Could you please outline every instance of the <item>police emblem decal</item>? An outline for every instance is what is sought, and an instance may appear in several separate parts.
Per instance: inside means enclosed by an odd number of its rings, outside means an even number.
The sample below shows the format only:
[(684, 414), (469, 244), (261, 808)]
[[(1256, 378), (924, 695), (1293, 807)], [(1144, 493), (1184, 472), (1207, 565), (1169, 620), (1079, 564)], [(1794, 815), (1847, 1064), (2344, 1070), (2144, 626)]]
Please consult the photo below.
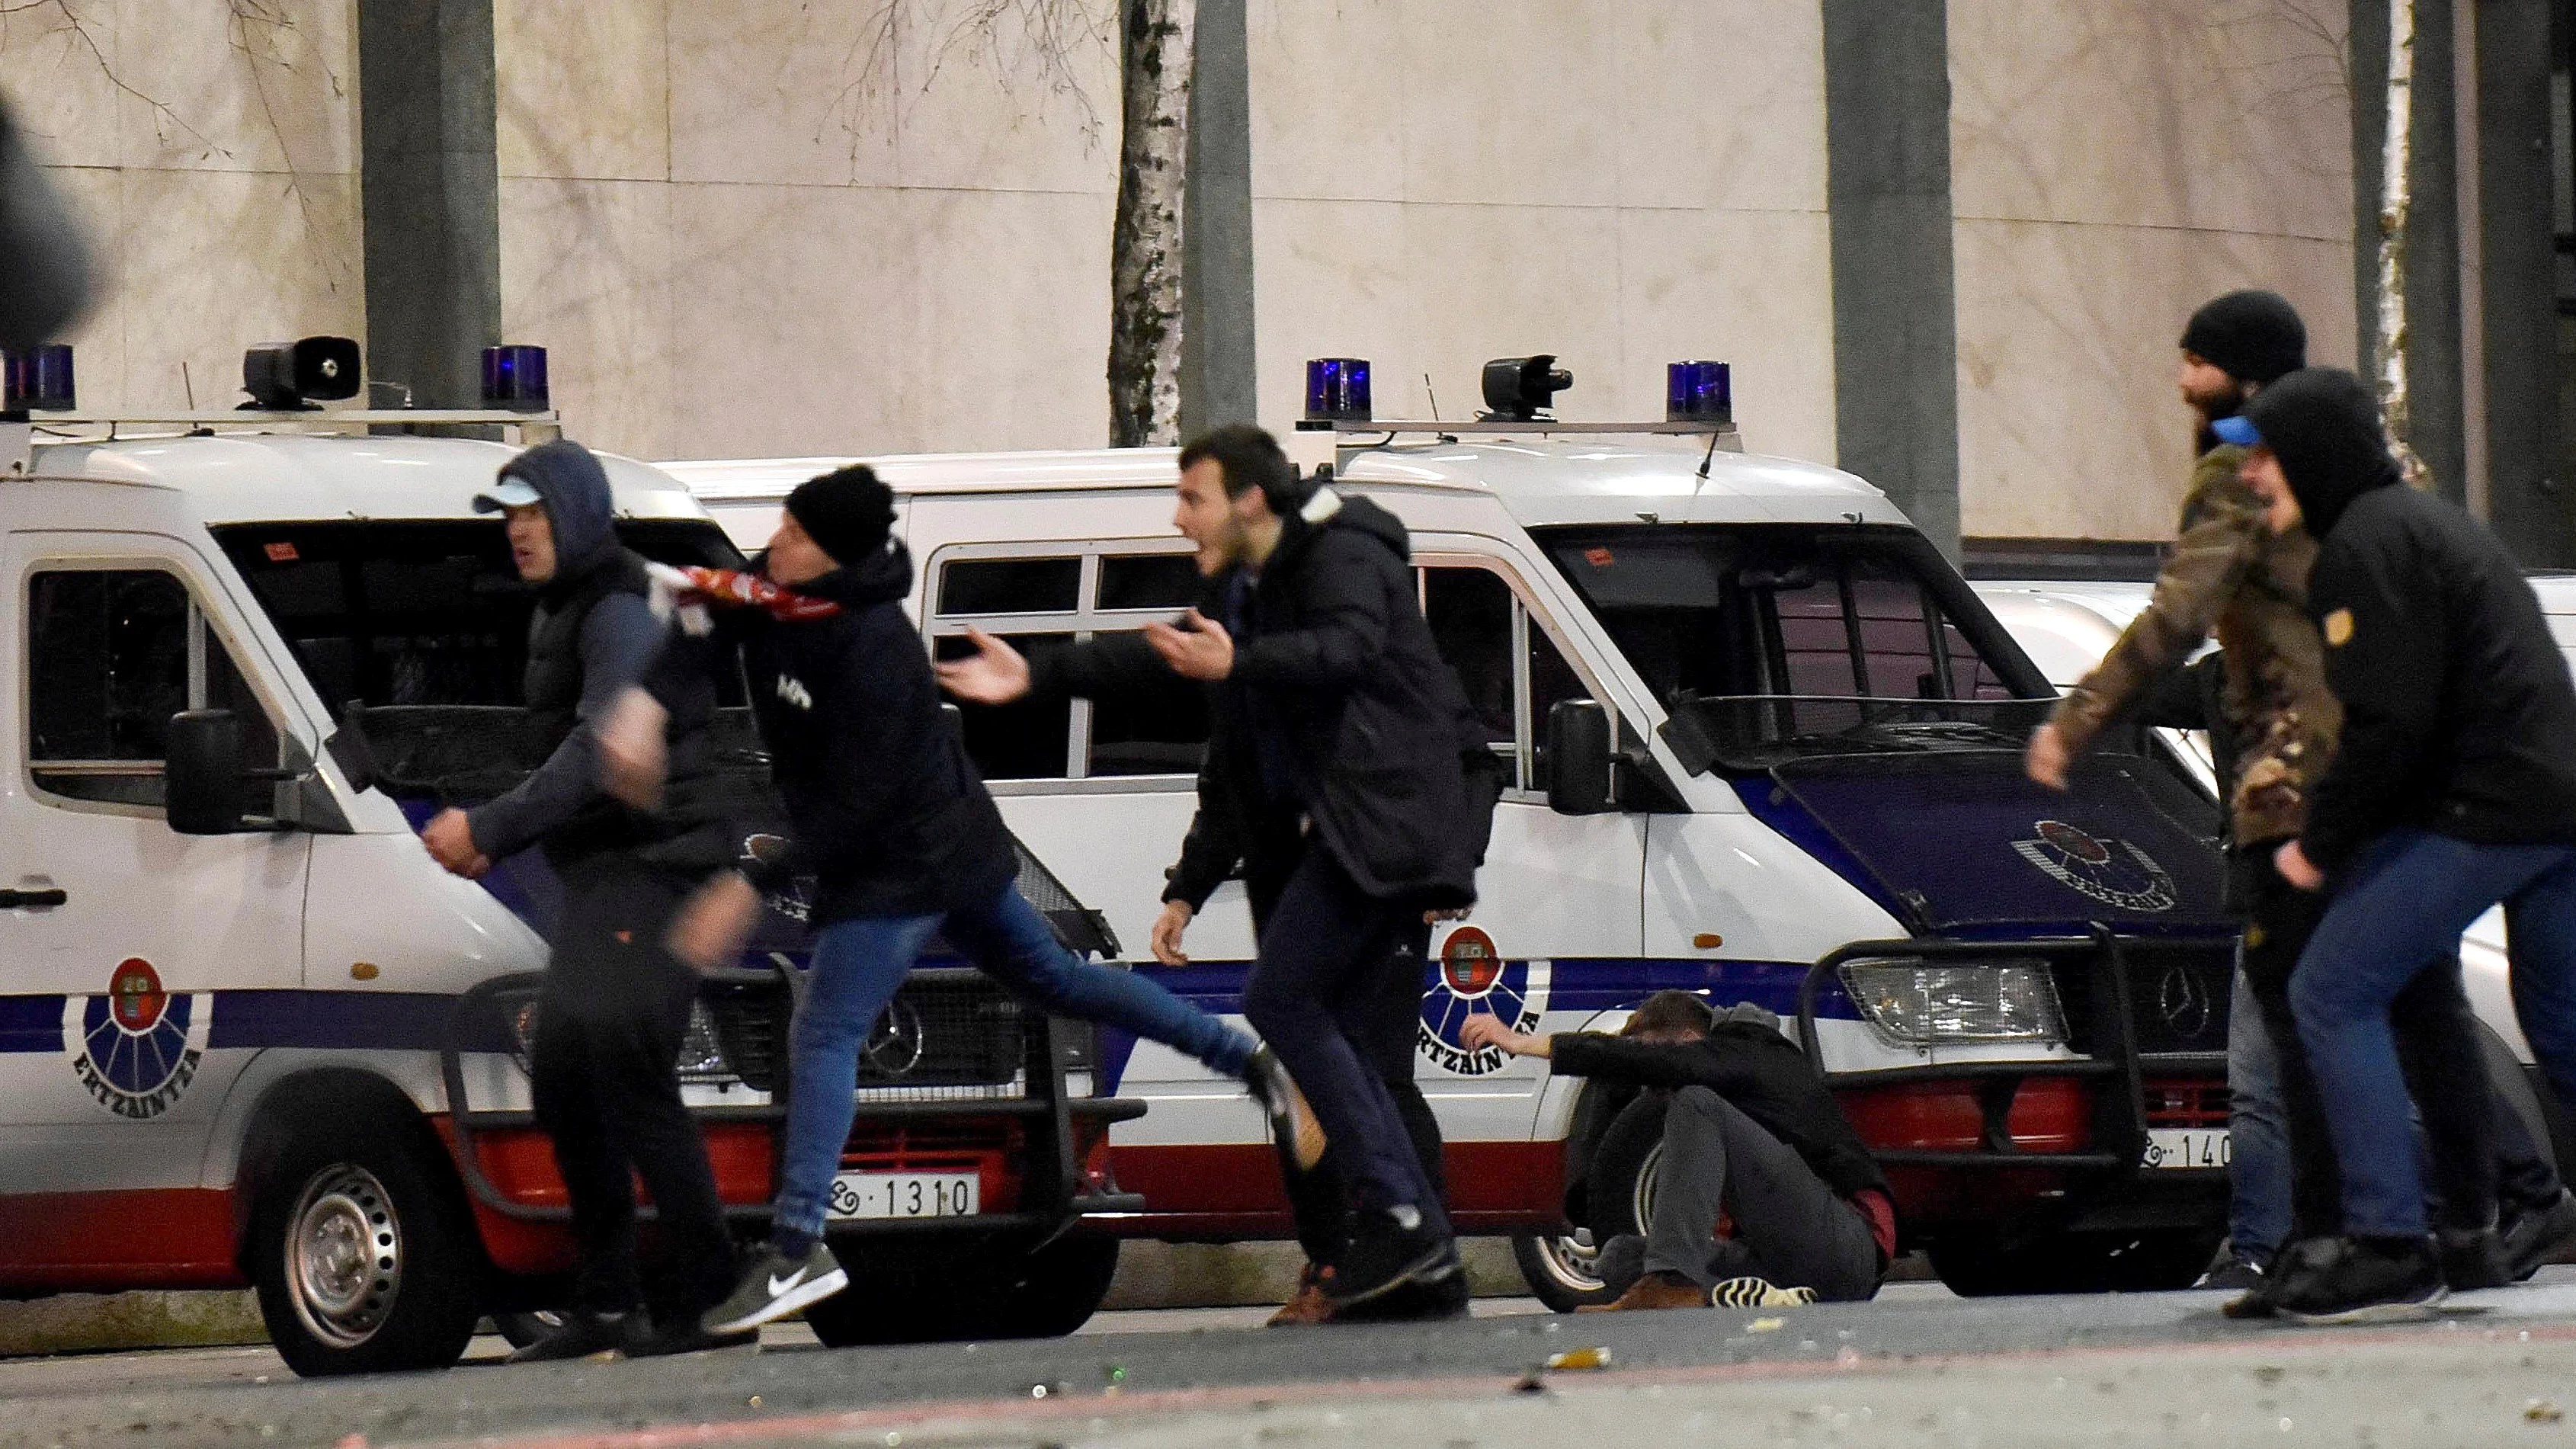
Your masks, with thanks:
[(1536, 1032), (1544, 1007), (1547, 967), (1506, 961), (1487, 932), (1471, 925), (1456, 928), (1441, 944), (1435, 975), (1423, 997), (1418, 1030), (1418, 1048), (1435, 1065), (1462, 1076), (1483, 1076), (1499, 1070), (1511, 1059), (1498, 1049), (1469, 1050), (1460, 1038), (1465, 1022), (1473, 1014), (1498, 1016), (1518, 1032)]
[(166, 992), (153, 966), (142, 958), (129, 958), (114, 968), (106, 995), (66, 998), (64, 1037), (73, 1047), (72, 1070), (86, 1091), (105, 1109), (125, 1119), (146, 1120), (163, 1114), (182, 1097), (197, 1074), (206, 1043), (211, 1003), (204, 994), (175, 996)]
[(2171, 875), (2143, 850), (2126, 840), (2103, 840), (2062, 821), (2044, 820), (2034, 823), (2035, 838), (2013, 842), (2015, 851), (2050, 878), (2096, 901), (2125, 910), (2147, 913), (2170, 911), (2178, 901)]

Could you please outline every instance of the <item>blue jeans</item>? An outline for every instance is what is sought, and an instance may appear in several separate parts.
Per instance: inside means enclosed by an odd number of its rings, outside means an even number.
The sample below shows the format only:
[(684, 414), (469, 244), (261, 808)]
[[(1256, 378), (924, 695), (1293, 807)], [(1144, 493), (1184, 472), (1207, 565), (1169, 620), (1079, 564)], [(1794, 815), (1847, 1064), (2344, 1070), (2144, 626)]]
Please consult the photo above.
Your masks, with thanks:
[(2230, 1247), (2236, 1258), (2260, 1264), (2268, 1263), (2290, 1236), (2292, 1220), (2288, 1131), (2277, 1057), (2249, 982), (2241, 969), (2234, 976), (2227, 1048), (2227, 1078), (2230, 1095), (2231, 1157), (2229, 1175), (2231, 1194)]
[(2564, 1100), (2576, 1086), (2576, 845), (2483, 846), (2411, 828), (2386, 833), (2364, 849), (2302, 955), (2291, 982), (2292, 1008), (2325, 1100), (2343, 1185), (2345, 1231), (2360, 1236), (2421, 1236), (2427, 1229), (2423, 1175), (2412, 1134), (2408, 1094), (2387, 1017), (2390, 1002), (2424, 969), (2459, 970), (2451, 953), (2465, 927), (2499, 901), (2506, 906), (2512, 982), (2518, 1015), (2545, 1072)]
[(987, 904), (939, 914), (852, 918), (825, 927), (817, 937), (806, 995), (797, 1008), (791, 1036), (791, 1091), (773, 1236), (810, 1238), (822, 1232), (830, 1190), (857, 1111), (853, 1095), (860, 1053), (887, 1005), (935, 931), (941, 931), (969, 960), (1020, 998), (1051, 1013), (1097, 1021), (1183, 1050), (1227, 1078), (1240, 1077), (1257, 1043), (1136, 973), (1080, 960), (1060, 944), (1038, 912), (1011, 886)]

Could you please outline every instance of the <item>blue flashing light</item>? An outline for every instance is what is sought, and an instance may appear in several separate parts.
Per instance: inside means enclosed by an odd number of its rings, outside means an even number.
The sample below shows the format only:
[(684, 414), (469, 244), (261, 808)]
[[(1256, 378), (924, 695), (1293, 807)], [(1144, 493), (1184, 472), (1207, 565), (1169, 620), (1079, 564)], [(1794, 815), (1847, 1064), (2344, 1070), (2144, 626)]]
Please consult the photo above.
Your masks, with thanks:
[(1373, 417), (1369, 361), (1355, 358), (1318, 358), (1306, 362), (1306, 419), (1321, 422), (1368, 422)]
[(69, 411), (75, 409), (74, 353), (70, 344), (50, 344), (0, 353), (0, 411)]
[(1668, 422), (1732, 422), (1731, 372), (1729, 363), (1715, 361), (1682, 361), (1668, 364)]
[(529, 345), (495, 345), (482, 350), (482, 389), (485, 406), (524, 412), (546, 411), (550, 398), (545, 347)]

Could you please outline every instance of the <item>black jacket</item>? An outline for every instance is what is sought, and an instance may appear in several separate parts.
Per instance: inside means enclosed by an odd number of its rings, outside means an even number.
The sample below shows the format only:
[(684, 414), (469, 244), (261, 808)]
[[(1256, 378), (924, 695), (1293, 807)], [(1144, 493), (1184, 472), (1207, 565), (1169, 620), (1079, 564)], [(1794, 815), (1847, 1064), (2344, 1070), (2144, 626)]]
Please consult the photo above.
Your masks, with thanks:
[(2395, 827), (2416, 827), (2467, 841), (2491, 844), (2576, 842), (2576, 689), (2519, 563), (2485, 527), (2451, 503), (2403, 485), (2386, 450), (2368, 387), (2349, 375), (2312, 368), (2263, 391), (2245, 414), (2275, 451), (2321, 549), (2310, 584), (2309, 607), (2326, 642), (2326, 677), (2347, 712), (2336, 758), (2314, 793), (2302, 848), (2316, 866), (2331, 872), (2346, 864), (2369, 840)]
[(1847, 1198), (1864, 1191), (1888, 1192), (1884, 1174), (1800, 1048), (1764, 1021), (1722, 1016), (1704, 1041), (1685, 1044), (1656, 1043), (1598, 1033), (1562, 1033), (1551, 1036), (1551, 1066), (1557, 1074), (1601, 1078), (1655, 1088), (1707, 1087), (1792, 1149), (1836, 1193)]
[[(1295, 847), (1297, 818), (1311, 818), (1313, 835), (1366, 893), (1446, 908), (1473, 903), (1475, 870), (1490, 823), (1490, 794), (1480, 804), (1462, 766), (1458, 724), (1468, 707), (1420, 612), (1403, 524), (1379, 506), (1322, 489), (1293, 516), (1250, 592), (1251, 630), (1238, 642), (1232, 674), (1212, 688), (1211, 735), (1202, 795), (1239, 839), (1247, 876), (1275, 873), (1280, 854)], [(1162, 677), (1166, 668), (1140, 635), (1120, 633), (1033, 661), (1033, 690), (1090, 696), (1114, 691), (1126, 681)], [(1209, 618), (1224, 619), (1233, 576), (1213, 580), (1200, 608)], [(1261, 756), (1264, 736), (1279, 756), (1266, 780)]]
[(1001, 818), (947, 714), (920, 637), (898, 602), (909, 592), (912, 565), (898, 541), (884, 551), (797, 588), (799, 593), (840, 604), (839, 615), (793, 623), (750, 609), (724, 615), (743, 638), (749, 692), (794, 833), (789, 853), (753, 873), (766, 888), (805, 874), (817, 880), (809, 923), (817, 928), (854, 916), (924, 915), (990, 902), (1017, 877), (1016, 856)]

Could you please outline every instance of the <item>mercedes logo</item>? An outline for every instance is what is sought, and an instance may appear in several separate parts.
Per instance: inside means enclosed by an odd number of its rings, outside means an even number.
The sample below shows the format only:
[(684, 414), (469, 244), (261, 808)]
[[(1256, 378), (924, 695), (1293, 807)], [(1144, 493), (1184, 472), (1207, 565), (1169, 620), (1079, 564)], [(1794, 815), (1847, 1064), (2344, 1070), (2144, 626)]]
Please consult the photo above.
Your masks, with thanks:
[(890, 1003), (877, 1022), (863, 1051), (863, 1061), (883, 1077), (905, 1076), (919, 1064), (925, 1049), (924, 1027), (918, 1011), (909, 1003), (898, 999)]
[(2210, 1025), (2215, 1004), (2209, 989), (2199, 974), (2182, 964), (2175, 964), (2166, 970), (2159, 983), (2158, 1008), (2166, 1025), (2183, 1038), (2195, 1038)]

